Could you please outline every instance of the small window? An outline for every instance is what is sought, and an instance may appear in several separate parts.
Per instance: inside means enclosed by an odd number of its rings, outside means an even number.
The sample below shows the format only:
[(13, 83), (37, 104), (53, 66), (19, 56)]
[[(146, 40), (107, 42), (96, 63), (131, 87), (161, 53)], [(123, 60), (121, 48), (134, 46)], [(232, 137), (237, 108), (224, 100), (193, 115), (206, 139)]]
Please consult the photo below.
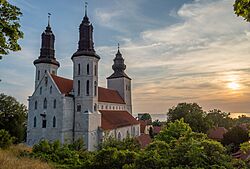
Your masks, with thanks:
[(35, 116), (34, 118), (33, 125), (34, 128), (36, 128), (37, 124), (37, 120)]
[(119, 131), (118, 136), (118, 140), (121, 141), (121, 133)]
[(86, 95), (88, 96), (90, 92), (89, 91), (89, 80), (87, 80), (86, 85)]
[(37, 78), (39, 81), (40, 79), (40, 71), (38, 69)]
[(97, 104), (95, 102), (94, 107), (94, 111), (97, 111)]
[(108, 106), (106, 104), (106, 109), (108, 109)]
[(43, 119), (42, 122), (42, 128), (46, 128), (46, 123), (47, 123), (46, 119)]
[(81, 105), (77, 105), (77, 112), (81, 112)]
[(97, 93), (97, 82), (95, 80), (94, 85), (94, 94), (96, 97)]
[(54, 99), (53, 106), (55, 110), (56, 107), (56, 99)]
[(47, 99), (45, 97), (43, 107), (45, 109), (47, 109)]
[(103, 109), (103, 105), (102, 104), (101, 109)]
[(78, 80), (78, 88), (77, 95), (80, 96), (80, 80)]
[(80, 65), (80, 64), (78, 64), (78, 75), (80, 75), (80, 70), (81, 72)]
[(35, 111), (37, 108), (37, 101), (35, 101)]
[(54, 76), (56, 74), (54, 70), (53, 69), (52, 73)]
[(87, 75), (91, 74), (90, 73), (89, 69), (90, 70), (89, 68), (89, 64), (87, 64)]
[(52, 86), (50, 86), (50, 94), (52, 94)]
[(56, 117), (54, 115), (53, 120), (53, 128), (57, 127), (56, 126)]
[(40, 95), (42, 95), (42, 87), (40, 87)]
[(45, 80), (45, 85), (47, 88), (48, 81), (48, 77), (46, 75)]
[(97, 76), (97, 65), (95, 65), (94, 71), (94, 75)]

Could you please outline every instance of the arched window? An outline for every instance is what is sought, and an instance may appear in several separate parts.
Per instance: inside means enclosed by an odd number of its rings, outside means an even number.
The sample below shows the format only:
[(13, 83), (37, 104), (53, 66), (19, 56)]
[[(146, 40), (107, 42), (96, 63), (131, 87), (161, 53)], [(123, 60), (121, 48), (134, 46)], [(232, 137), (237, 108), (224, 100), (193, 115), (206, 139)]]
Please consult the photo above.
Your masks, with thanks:
[(97, 111), (97, 104), (95, 102), (94, 107), (94, 111)]
[(94, 70), (94, 75), (97, 76), (97, 65), (95, 65)]
[(34, 118), (33, 125), (34, 129), (37, 125), (37, 120), (35, 116)]
[(55, 129), (56, 125), (56, 117), (54, 115), (53, 120), (53, 126)]
[(81, 105), (77, 105), (77, 112), (81, 112)]
[(37, 79), (40, 80), (40, 71), (38, 69)]
[(47, 99), (45, 97), (43, 107), (45, 109), (47, 109)]
[(118, 140), (121, 141), (121, 133), (119, 131), (118, 136)]
[(78, 80), (78, 87), (77, 94), (79, 97), (80, 93), (80, 80)]
[(35, 101), (35, 111), (37, 108), (37, 101)]
[(45, 85), (47, 88), (48, 81), (48, 77), (46, 75), (45, 80)]
[(97, 82), (95, 80), (94, 85), (94, 94), (96, 97), (97, 93)]
[(40, 96), (42, 93), (42, 87), (40, 87)]
[(45, 118), (43, 118), (42, 121), (42, 128), (46, 128), (46, 124), (47, 122)]
[(53, 106), (55, 110), (56, 107), (56, 99), (54, 99), (54, 101)]
[(87, 80), (86, 85), (86, 95), (89, 95), (90, 91), (89, 93), (89, 80)]
[(91, 74), (90, 73), (90, 68), (88, 63), (87, 65), (87, 75)]
[(78, 75), (80, 75), (80, 70), (81, 72), (80, 68), (80, 64), (78, 64)]
[(52, 86), (50, 86), (50, 94), (52, 94)]

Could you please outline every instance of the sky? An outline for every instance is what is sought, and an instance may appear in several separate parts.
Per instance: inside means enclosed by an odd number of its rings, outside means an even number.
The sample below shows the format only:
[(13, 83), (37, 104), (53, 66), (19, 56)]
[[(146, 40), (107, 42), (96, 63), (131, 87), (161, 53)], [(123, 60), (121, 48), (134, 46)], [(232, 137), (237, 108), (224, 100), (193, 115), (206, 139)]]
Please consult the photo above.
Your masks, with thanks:
[[(117, 43), (120, 43), (120, 48), (127, 66), (126, 73), (132, 78), (133, 102), (134, 112), (162, 113), (181, 102), (197, 102), (204, 110), (219, 109), (228, 112), (250, 112), (250, 23), (245, 22), (242, 18), (236, 16), (233, 11), (233, 0), (125, 0), (88, 0), (88, 15), (94, 27), (94, 37), (95, 49), (101, 57), (99, 64), (99, 86), (106, 86), (106, 78), (113, 72), (111, 68), (117, 49)], [(27, 105), (27, 99), (34, 90), (34, 82), (35, 68), (32, 62), (39, 57), (41, 41), (41, 35), (47, 24), (47, 12), (51, 13), (51, 26), (56, 38), (55, 46), (57, 59), (61, 65), (57, 75), (72, 79), (72, 64), (71, 57), (77, 48), (79, 26), (84, 14), (84, 1), (80, 0), (9, 0), (9, 2), (19, 7), (23, 14), (21, 18), (22, 31), (24, 32), (24, 39), (20, 40), (22, 50), (18, 52), (12, 52), (0, 61), (0, 92), (16, 97), (19, 101)]]

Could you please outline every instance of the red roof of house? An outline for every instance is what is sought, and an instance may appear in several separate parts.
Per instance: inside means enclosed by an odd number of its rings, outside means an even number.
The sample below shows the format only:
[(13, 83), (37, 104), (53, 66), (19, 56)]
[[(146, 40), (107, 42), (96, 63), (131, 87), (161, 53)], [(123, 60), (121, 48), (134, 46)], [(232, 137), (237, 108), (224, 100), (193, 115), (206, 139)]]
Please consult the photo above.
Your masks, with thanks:
[(208, 131), (208, 137), (212, 139), (219, 140), (223, 139), (223, 136), (228, 130), (223, 127), (219, 127), (211, 129)]
[(52, 77), (57, 86), (61, 93), (65, 94), (69, 94), (69, 92), (71, 92), (73, 88), (73, 80), (68, 79), (61, 77), (51, 74)]
[(139, 124), (139, 123), (131, 114), (126, 111), (120, 111), (104, 110), (100, 110), (101, 114), (101, 128), (104, 130), (111, 130), (117, 128), (133, 125)]
[(141, 134), (140, 136), (136, 138), (138, 141), (141, 147), (141, 148), (145, 148), (146, 146), (152, 142), (152, 141), (151, 137), (147, 134)]
[[(98, 87), (98, 101), (100, 102), (117, 103), (121, 104), (125, 104), (124, 100), (122, 98), (117, 91), (100, 87)], [(51, 74), (52, 78), (56, 84), (60, 91), (62, 93), (67, 95), (68, 94), (73, 90), (73, 80), (69, 79), (68, 79)]]
[(154, 126), (153, 129), (153, 133), (157, 134), (160, 133), (160, 132), (162, 128), (161, 126)]
[(121, 104), (125, 104), (124, 100), (122, 98), (119, 94), (118, 91), (105, 88), (99, 87), (98, 88), (98, 101), (101, 102), (117, 103)]

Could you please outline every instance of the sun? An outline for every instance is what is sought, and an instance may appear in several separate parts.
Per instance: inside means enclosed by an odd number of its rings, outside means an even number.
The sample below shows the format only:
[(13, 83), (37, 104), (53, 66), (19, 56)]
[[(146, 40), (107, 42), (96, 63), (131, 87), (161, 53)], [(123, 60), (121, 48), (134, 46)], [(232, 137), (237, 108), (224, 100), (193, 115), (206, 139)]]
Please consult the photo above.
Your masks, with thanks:
[(232, 90), (239, 90), (240, 89), (240, 85), (236, 82), (230, 82), (229, 84), (228, 82), (228, 86), (227, 84), (228, 88), (230, 88)]

